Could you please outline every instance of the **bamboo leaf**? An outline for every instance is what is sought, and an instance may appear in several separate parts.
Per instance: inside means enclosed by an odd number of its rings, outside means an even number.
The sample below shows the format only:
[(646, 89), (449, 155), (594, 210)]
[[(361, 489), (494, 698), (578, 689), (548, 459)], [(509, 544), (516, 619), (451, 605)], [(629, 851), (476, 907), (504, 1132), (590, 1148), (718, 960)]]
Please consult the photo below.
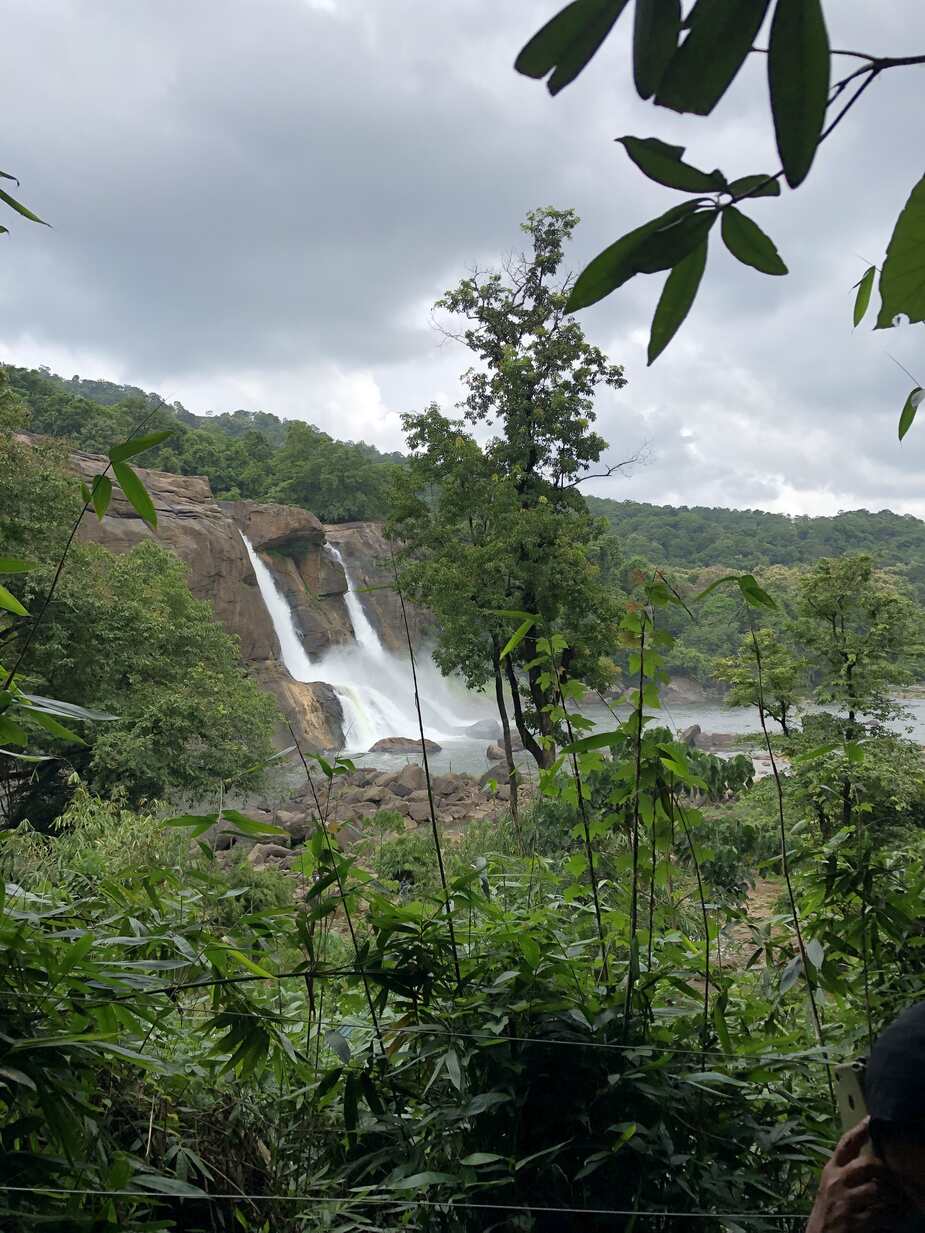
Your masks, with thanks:
[(28, 616), (29, 614), (27, 610), (17, 598), (13, 595), (4, 587), (0, 584), (0, 608), (10, 612), (18, 616)]
[(503, 659), (520, 644), (530, 631), (535, 624), (536, 618), (532, 616), (524, 620), (511, 636), (501, 651), (499, 658)]
[(47, 226), (50, 225), (35, 214), (27, 207), (13, 197), (4, 190), (0, 188), (0, 199), (22, 216), (31, 221)]
[(36, 567), (35, 563), (19, 558), (0, 556), (0, 574), (4, 574), (28, 572)]
[(853, 314), (853, 323), (856, 328), (865, 315), (869, 305), (876, 270), (876, 266), (870, 266), (857, 285), (857, 294)]
[(909, 394), (902, 410), (898, 427), (898, 439), (902, 441), (915, 419), (918, 407), (925, 393), (921, 387), (916, 387)]
[(110, 504), (113, 489), (112, 484), (106, 475), (98, 475), (95, 481), (90, 495), (95, 512), (101, 522)]
[(173, 430), (168, 429), (159, 431), (135, 438), (131, 438), (109, 449), (108, 457), (112, 463), (122, 462), (164, 441), (173, 435)]
[(157, 527), (157, 515), (152, 501), (146, 489), (134, 470), (127, 462), (114, 462), (113, 467), (113, 472), (124, 494), (132, 506), (145, 523), (153, 529)]

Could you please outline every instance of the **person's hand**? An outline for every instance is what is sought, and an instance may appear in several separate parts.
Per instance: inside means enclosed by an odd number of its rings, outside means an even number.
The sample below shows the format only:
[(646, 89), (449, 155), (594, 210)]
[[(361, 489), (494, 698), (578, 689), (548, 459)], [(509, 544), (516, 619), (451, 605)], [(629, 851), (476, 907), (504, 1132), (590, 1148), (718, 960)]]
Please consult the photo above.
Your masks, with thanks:
[(817, 1196), (805, 1233), (873, 1233), (885, 1229), (896, 1213), (897, 1207), (896, 1189), (884, 1164), (872, 1154), (863, 1150), (868, 1143), (868, 1118), (864, 1120), (843, 1136), (822, 1172)]

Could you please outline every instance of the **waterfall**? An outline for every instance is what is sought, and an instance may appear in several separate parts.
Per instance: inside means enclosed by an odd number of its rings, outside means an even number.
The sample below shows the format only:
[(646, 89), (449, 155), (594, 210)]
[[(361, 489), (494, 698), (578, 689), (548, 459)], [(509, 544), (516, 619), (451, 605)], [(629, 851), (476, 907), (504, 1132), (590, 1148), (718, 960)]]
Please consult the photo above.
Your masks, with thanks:
[[(408, 662), (387, 652), (364, 609), (346, 561), (340, 550), (329, 542), (325, 547), (331, 557), (342, 566), (348, 588), (344, 598), (357, 644), (375, 663), (375, 671), (379, 680), (389, 685), (391, 696), (413, 698), (413, 682)], [(438, 672), (430, 653), (415, 658), (422, 712), (426, 723), (436, 724), (440, 729), (437, 739), (452, 739), (447, 735), (459, 730), (462, 715), (471, 710), (471, 698), (467, 699), (462, 689), (454, 691), (450, 682)], [(414, 732), (417, 733), (416, 716)]]
[(339, 549), (329, 542), (325, 547), (330, 556), (342, 567), (348, 589), (344, 597), (356, 641), (359, 647), (372, 654), (378, 659), (385, 657), (385, 652), (377, 633), (371, 623), (354, 588), (353, 581), (345, 561)]
[[(283, 664), (296, 681), (325, 683), (332, 686), (343, 710), (345, 746), (352, 751), (365, 751), (379, 739), (391, 736), (417, 737), (418, 731), (410, 674), (386, 652), (363, 610), (358, 597), (349, 590), (346, 598), (356, 640), (352, 645), (332, 649), (312, 662), (305, 649), (290, 606), (268, 567), (259, 556), (243, 532), (242, 538), (256, 577), (259, 589), (279, 642)], [(459, 720), (450, 720), (448, 733), (425, 724), (425, 735), (438, 741), (452, 739)]]

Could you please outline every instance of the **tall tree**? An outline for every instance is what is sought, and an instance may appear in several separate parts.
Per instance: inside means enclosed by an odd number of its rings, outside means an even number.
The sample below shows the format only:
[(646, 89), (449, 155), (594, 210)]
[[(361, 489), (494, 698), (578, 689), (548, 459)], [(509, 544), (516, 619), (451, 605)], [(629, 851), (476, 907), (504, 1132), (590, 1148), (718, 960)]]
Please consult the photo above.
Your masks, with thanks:
[[(793, 726), (793, 714), (799, 702), (808, 693), (807, 662), (797, 657), (781, 638), (779, 632), (763, 627), (743, 637), (737, 655), (716, 660), (713, 666), (715, 677), (729, 686), (726, 703), (737, 706), (758, 706), (760, 702), (765, 712), (779, 724), (785, 737), (790, 737)], [(756, 641), (761, 659), (760, 679), (755, 651)]]
[[(916, 679), (923, 661), (923, 631), (921, 610), (888, 573), (874, 570), (871, 559), (863, 553), (820, 560), (800, 582), (800, 613), (794, 625), (794, 635), (810, 659), (816, 678), (814, 695), (821, 704), (833, 707), (835, 713), (811, 724), (818, 735), (826, 727), (844, 741), (849, 750), (859, 742), (883, 735), (885, 724), (903, 713), (893, 696), (896, 689)], [(855, 797), (851, 758), (844, 766), (840, 789), (841, 825), (851, 824)]]
[[(411, 464), (397, 479), (392, 534), (401, 541), (401, 582), (410, 594), (436, 612), (441, 628), (437, 657), (444, 671), (460, 670), (472, 686), (494, 683), (510, 775), (515, 780), (504, 684), (509, 688), (514, 721), (523, 744), (540, 766), (552, 762), (557, 735), (550, 713), (564, 677), (575, 673), (593, 685), (608, 680), (607, 655), (613, 643), (615, 601), (596, 560), (604, 544), (605, 528), (590, 516), (577, 488), (600, 460), (607, 444), (593, 429), (595, 396), (601, 386), (618, 389), (625, 384), (622, 369), (586, 340), (582, 328), (565, 310), (571, 281), (560, 273), (566, 244), (579, 220), (573, 211), (544, 208), (529, 213), (523, 226), (531, 250), (509, 260), (502, 271), (475, 272), (444, 295), (435, 306), (451, 315), (445, 332), (468, 347), (478, 362), (462, 375), (466, 392), (460, 420), (444, 416), (435, 406), (403, 418)], [(519, 643), (503, 655), (512, 627), (510, 611), (537, 617)], [(539, 654), (538, 639), (555, 633), (565, 645), (548, 657)], [(625, 463), (603, 469), (607, 475)]]

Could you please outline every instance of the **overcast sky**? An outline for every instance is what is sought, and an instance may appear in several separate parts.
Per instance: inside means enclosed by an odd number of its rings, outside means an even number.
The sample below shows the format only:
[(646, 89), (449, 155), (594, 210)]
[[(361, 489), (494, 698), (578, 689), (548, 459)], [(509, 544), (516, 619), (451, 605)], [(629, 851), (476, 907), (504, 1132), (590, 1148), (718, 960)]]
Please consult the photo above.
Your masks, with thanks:
[[(709, 121), (680, 117), (638, 102), (631, 86), (627, 58), (631, 12), (582, 76), (558, 98), (511, 70), (515, 52), (562, 0), (5, 0), (4, 141), (0, 166), (22, 179), (21, 198), (55, 226), (51, 231), (16, 219), (0, 248), (0, 359), (141, 385), (200, 412), (245, 407), (306, 419), (338, 436), (400, 448), (399, 414), (436, 400), (451, 408), (469, 355), (433, 331), (429, 305), (473, 263), (491, 264), (519, 245), (519, 222), (536, 205), (575, 206), (582, 219), (568, 257), (575, 272), (606, 243), (679, 200), (675, 193), (644, 181), (612, 138), (627, 133), (684, 143), (690, 161), (734, 175), (776, 170), (762, 58), (750, 64)], [(895, 425), (910, 382), (886, 354), (925, 374), (921, 326), (876, 332), (851, 330), (852, 284), (884, 251), (895, 216), (921, 172), (922, 68), (885, 73), (822, 150), (806, 186), (752, 207), (792, 271), (787, 278), (769, 278), (735, 263), (716, 238), (699, 299), (683, 330), (651, 370), (644, 348), (662, 277), (640, 278), (581, 317), (590, 338), (626, 367), (627, 387), (599, 399), (599, 426), (617, 459), (649, 446), (647, 464), (591, 490), (618, 498), (818, 513), (861, 507), (925, 514), (925, 422), (898, 445)], [(925, 52), (925, 8), (919, 0), (829, 0), (832, 45), (885, 54)]]

